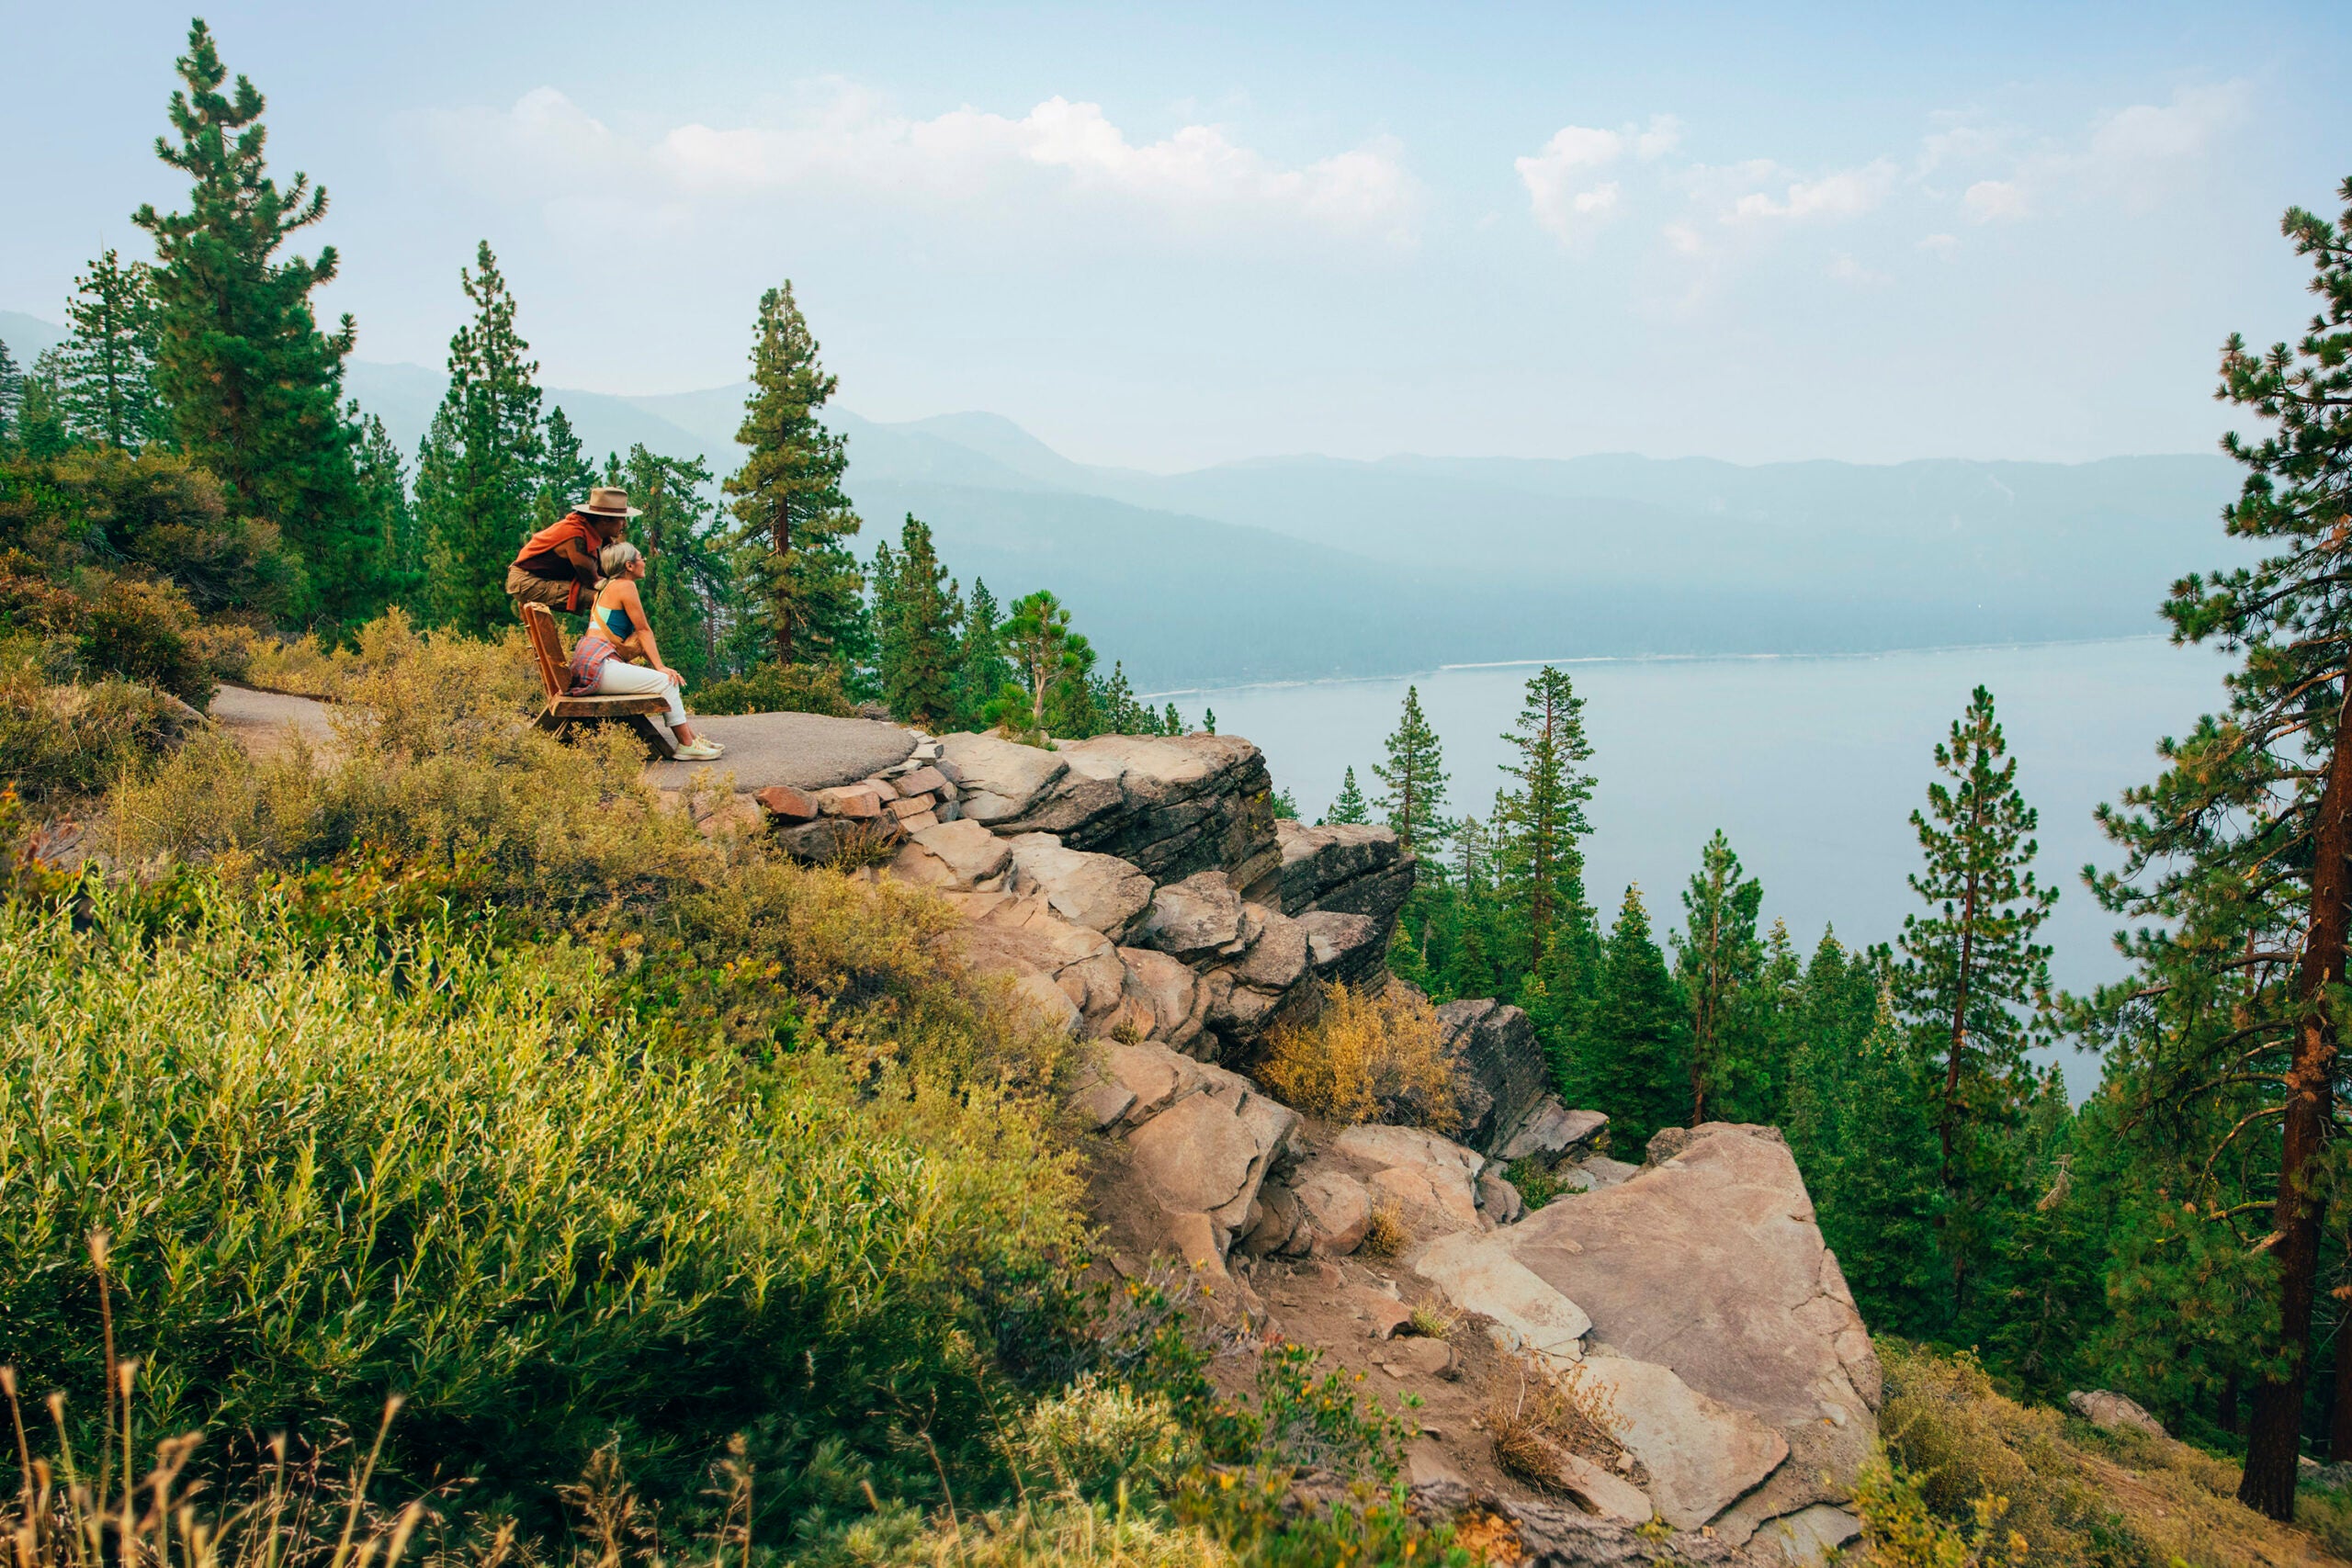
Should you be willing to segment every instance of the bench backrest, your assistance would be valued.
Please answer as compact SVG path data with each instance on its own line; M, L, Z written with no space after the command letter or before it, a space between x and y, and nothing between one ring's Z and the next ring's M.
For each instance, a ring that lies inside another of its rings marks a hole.
M569 656L564 648L560 630L548 606L527 603L523 608L524 620L547 696L551 699L562 696L568 688Z

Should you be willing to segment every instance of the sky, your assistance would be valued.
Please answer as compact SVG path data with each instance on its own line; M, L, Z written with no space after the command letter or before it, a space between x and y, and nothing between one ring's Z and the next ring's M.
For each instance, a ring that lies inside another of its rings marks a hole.
M1619 6L697 5L396 6L211 5L206 13L227 62L266 92L273 170L322 182L332 208L297 249L333 243L342 265L321 306L356 317L360 358L438 366L465 308L458 275L487 239L514 289L545 384L642 396L739 380L761 290L791 279L850 410L880 420L981 409L1009 416L1073 458L1165 470L1277 454L1567 457L1605 450L1758 461L1951 457L2052 459L2209 449L2231 419L2211 398L2218 347L2232 330L2265 342L2296 332L2312 308L2278 219L2290 203L2333 214L2352 161L2352 6L2327 5ZM58 321L74 274L103 246L144 250L130 210L178 194L153 152L188 15L130 0L104 10L0 0L0 142L9 147L0 306Z

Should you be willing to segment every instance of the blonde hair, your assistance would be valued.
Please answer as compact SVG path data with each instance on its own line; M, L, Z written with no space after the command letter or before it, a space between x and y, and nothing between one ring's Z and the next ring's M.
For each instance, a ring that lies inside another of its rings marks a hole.
M598 566L604 581L609 581L618 577L642 558L637 547L624 539L604 547L598 556Z

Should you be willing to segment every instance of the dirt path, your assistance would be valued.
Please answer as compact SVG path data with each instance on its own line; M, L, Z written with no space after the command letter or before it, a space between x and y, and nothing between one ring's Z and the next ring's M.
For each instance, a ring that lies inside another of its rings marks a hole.
M778 783L810 791L862 779L907 759L915 744L914 733L892 723L791 713L696 718L695 727L727 748L726 756L713 763L652 762L647 768L646 782L664 791L682 789L696 772L707 771L716 778L732 774L737 791L747 793ZM224 684L212 700L209 715L257 758L278 755L297 734L322 755L334 753L334 705L308 698Z
M284 750L292 736L299 735L318 752L333 754L336 744L332 724L333 705L312 699L223 684L212 699L209 714L257 758L274 756Z

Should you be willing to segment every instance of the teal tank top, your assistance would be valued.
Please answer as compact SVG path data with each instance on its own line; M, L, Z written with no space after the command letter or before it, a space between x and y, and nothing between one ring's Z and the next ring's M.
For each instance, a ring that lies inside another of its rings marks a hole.
M617 605L600 605L595 606L594 613L606 634L616 642L625 641L632 635L634 628L633 620L625 607Z

